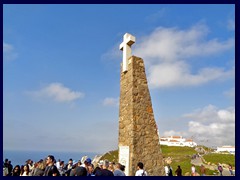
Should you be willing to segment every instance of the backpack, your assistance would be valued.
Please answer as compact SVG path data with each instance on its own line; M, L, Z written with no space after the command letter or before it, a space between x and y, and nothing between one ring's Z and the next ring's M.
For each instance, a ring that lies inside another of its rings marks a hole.
M143 171L142 176L146 176L146 174L144 170Z
M168 176L173 176L171 167L170 166Z

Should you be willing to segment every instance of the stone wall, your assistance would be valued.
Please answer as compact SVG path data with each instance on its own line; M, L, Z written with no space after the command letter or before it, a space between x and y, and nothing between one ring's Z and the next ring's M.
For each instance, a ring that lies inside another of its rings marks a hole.
M128 71L124 73L121 70L120 93L119 120L119 146L129 146L130 151L129 164L129 175L135 175L137 168L137 164L139 161L144 163L144 169L149 173L147 174L157 176L164 175L163 162L158 133L157 126L154 117L151 100L146 77L144 63L142 59L138 57L133 56L128 59Z

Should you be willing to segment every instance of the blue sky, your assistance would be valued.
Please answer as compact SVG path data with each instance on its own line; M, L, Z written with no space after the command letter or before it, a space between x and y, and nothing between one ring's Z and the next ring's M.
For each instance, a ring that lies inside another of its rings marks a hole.
M23 4L15 5L3 5L3 150L33 150L93 152L101 153L118 148L118 106L120 91L120 65L122 61L122 53L118 48L123 39L123 35L127 32L136 37L136 42L132 47L132 54L144 59L146 71L153 107L156 122L161 136L174 135L180 135L191 138L198 143L209 146L235 145L235 9L234 5L219 4L207 5L193 5L181 4L177 5L157 4L109 5L105 4L93 5L82 4L74 5L27 5Z

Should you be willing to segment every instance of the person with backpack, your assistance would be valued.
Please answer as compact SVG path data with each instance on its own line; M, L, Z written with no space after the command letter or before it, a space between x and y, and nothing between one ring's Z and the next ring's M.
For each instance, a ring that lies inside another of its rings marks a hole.
M147 176L147 172L143 169L144 166L142 162L138 162L137 167L137 172L136 170L135 176Z

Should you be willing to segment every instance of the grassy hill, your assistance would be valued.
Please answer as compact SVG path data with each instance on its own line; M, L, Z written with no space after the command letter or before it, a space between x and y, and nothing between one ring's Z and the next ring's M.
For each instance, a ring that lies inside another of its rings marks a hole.
M186 172L190 172L191 166L192 166L191 162L191 158L194 154L198 153L193 149L195 148L187 147L167 146L164 146L162 145L161 147L162 151L163 159L170 158L171 158L172 161L171 164L174 173L176 169L179 164L181 168L183 173L182 172L183 176Z
M204 155L200 152L195 150L195 148L187 147L166 146L162 145L161 147L163 158L164 160L169 159L171 160L171 164L174 173L178 165L180 165L182 169L183 175L190 172L192 164L191 163L191 157L197 153L202 154L206 164L217 165L217 163L226 164L231 164L234 168L235 166L235 156L230 154L219 154L208 152L208 153ZM101 160L107 159L112 162L118 162L118 150L113 150L115 151L110 151L105 154L101 157ZM206 175L212 175L218 171L214 170L207 169ZM196 169L198 173L200 168L200 167L196 165ZM209 152L209 148L203 147L201 148L206 149L208 149Z
M231 154L222 154L212 153L210 154L204 155L204 160L205 158L206 163L209 163L217 165L218 163L222 164L226 165L224 166L231 164L234 168L235 166L235 155Z
M118 150L112 150L114 151L110 151L106 153L102 156L100 160L104 160L107 159L111 162L118 162Z

